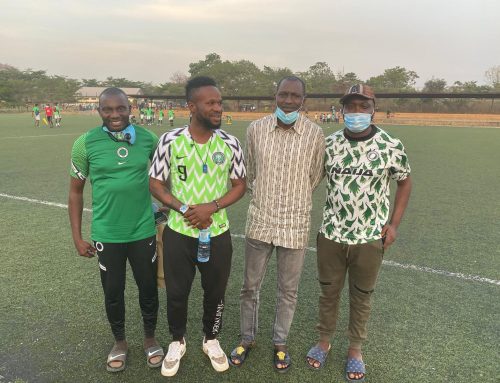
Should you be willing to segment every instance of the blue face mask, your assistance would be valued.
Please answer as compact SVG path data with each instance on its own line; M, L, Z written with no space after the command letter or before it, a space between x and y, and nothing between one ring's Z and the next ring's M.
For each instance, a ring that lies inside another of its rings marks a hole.
M344 116L344 124L347 129L351 132L355 133L359 133L367 129L371 125L372 114L364 113L345 113Z
M130 125L121 131L116 132L112 131L111 131L105 126L103 126L103 130L109 134L115 141L126 142L127 142L132 145L135 143L136 139L136 134L135 129L133 125Z
M289 125L294 123L297 119L299 115L299 110L294 111L289 113L285 113L282 109L277 106L275 112L276 117L286 125Z

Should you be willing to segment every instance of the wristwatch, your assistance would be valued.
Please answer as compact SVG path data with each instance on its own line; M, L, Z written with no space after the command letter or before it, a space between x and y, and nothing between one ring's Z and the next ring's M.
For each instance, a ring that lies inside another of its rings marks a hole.
M187 211L189 208L189 206L185 204L184 204L180 206L179 211L183 216Z

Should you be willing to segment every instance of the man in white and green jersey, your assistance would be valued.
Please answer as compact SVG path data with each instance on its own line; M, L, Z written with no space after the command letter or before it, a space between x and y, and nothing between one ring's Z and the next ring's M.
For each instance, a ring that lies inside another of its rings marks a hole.
M308 363L313 368L319 369L325 361L330 345L331 338L336 328L340 296L347 273L349 281L350 312L348 330L349 345L345 375L349 382L363 381L365 377L365 366L362 359L361 347L367 336L367 324L371 309L371 297L375 287L384 251L396 240L397 230L407 205L411 191L410 167L407 155L401 142L373 124L375 97L373 91L369 86L359 84L350 87L341 99L345 128L326 138L325 172L327 179L327 198L323 216L323 222L317 241L317 261L321 293L319 301L319 343L308 352ZM390 191L389 184L391 179L398 183L392 214L389 214L390 202Z
M57 127L61 127L61 125L60 123L62 118L61 115L61 109L58 104L59 103L55 103L55 105L53 109L54 110L54 114L55 126Z
M173 109L171 105L168 111L168 117L170 125L171 126L175 125L174 124L174 122L175 114Z
M167 225L163 233L164 253L164 271L167 295L167 316L172 340L161 371L164 376L175 376L186 349L185 335L186 331L188 299L197 266L201 275L201 281L204 292L203 305L203 350L208 355L215 370L220 372L228 369L228 361L216 338L222 327L222 317L225 291L230 271L232 248L228 219L225 208L236 202L244 195L246 188L246 172L242 150L238 140L220 129L222 113L222 98L214 80L207 77L195 77L186 84L186 96L193 119L189 126L172 130L161 136L150 170L150 190L155 197L170 209ZM200 229L210 229L210 257L207 263L197 262L198 237Z
M107 361L107 370L114 372L124 370L128 349L125 334L125 309L124 296L127 258L132 269L139 291L139 298L144 328L144 346L148 367L160 367L164 352L155 339L158 305L158 292L156 284L157 264L155 226L149 189L148 167L158 141L156 135L141 127L129 125L130 108L126 94L118 88L107 88L100 96L98 110L104 125L92 129L78 138L74 143L71 156L71 179L69 197L69 211L73 240L78 253L85 257L92 257L97 253L102 285L104 291L106 312L115 341ZM82 239L81 228L83 201L83 191L88 177L92 187L92 220L91 237L93 245Z

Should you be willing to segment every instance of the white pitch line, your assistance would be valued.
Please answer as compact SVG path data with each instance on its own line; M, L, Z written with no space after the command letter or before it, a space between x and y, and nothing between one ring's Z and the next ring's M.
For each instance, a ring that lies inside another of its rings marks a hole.
M67 209L68 205L45 201L23 197L10 195L8 194L0 193L0 197L10 198L11 199L28 202L40 204ZM87 212L92 212L92 210L87 208L82 209Z
M64 134L56 134L50 135L52 134L43 135L23 136L17 136L3 137L2 140L9 139L22 139L29 138L48 137L68 136L73 136L78 135L83 133L66 133Z
M480 282L492 284L500 286L500 281L478 276L473 275L469 275L461 273L450 272L445 270L434 269L427 267L423 266L419 266L408 264L403 264L396 262L388 260L384 260L383 263L385 265L406 269L435 274L449 277L453 277L465 280L475 281Z
M465 280L491 284L500 286L500 280L496 280L479 276L453 272L443 270L435 269L428 267L409 264L404 264L388 260L383 260L384 265L408 270L412 270L422 272ZM67 209L68 205L46 201L0 193L0 197L8 198L16 200L40 204ZM232 237L245 239L245 235L239 234L231 234ZM318 249L311 247L307 247L306 249L312 252L316 252ZM87 212L92 212L92 210L87 208L82 209Z

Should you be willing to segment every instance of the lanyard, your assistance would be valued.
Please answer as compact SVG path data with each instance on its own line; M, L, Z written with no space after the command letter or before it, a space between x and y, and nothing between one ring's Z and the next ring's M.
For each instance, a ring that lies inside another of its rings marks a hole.
M204 174L208 173L208 168L207 164L208 156L210 152L212 142L213 134L210 139L210 140L207 152L204 161L199 151L198 150L198 146L195 141L191 137L193 145L194 145L196 152L200 159L203 163L202 170Z

